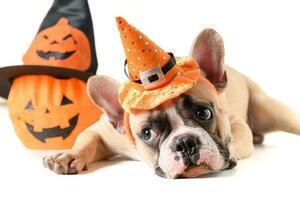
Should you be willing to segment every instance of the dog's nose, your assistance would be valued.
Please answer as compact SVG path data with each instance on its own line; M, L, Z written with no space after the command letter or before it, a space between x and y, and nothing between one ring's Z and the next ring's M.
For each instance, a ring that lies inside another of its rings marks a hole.
M191 135L186 135L184 136L183 136L176 138L174 142L173 141L172 150L175 152L179 152L181 153L183 158L190 163L190 162L196 164L196 163L199 158L200 141L199 141L198 137Z

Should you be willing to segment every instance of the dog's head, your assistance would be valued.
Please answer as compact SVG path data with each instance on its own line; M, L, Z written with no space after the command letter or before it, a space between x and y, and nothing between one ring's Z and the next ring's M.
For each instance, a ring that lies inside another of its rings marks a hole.
M205 77L214 85L218 92L209 85L198 82L192 89L178 97L167 102L152 110L138 112L129 116L130 131L135 141L137 151L142 159L150 164L158 175L169 178L184 177L194 177L200 175L219 171L223 169L235 167L236 161L231 153L231 138L229 122L219 102L219 95L226 87L227 79L223 61L224 53L223 43L221 38L213 29L205 29L197 38L192 48L191 55L205 73ZM124 112L118 101L118 93L119 83L107 77L100 76L92 78L88 82L89 93L94 102L106 111L107 115L112 123L119 132L125 132L123 118Z

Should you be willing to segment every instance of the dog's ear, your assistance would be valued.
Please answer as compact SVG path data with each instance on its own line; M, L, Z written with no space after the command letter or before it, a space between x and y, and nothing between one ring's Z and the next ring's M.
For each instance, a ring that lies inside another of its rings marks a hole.
M205 29L198 35L192 47L190 55L195 59L199 66L205 73L206 78L214 85L219 92L222 92L226 88L227 84L227 79L224 62L224 46L223 41L221 37L215 30L211 29Z
M116 129L121 133L125 132L124 131L124 127L123 118L124 111L120 104L118 100L118 91L120 86L119 82L113 79L106 76L93 76L88 80L87 85L87 91L90 98L94 103L97 107L101 108L107 114L108 118Z

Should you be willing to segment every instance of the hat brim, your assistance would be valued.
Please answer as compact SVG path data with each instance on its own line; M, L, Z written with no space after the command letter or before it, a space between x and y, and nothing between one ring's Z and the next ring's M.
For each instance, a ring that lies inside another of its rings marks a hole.
M81 80L86 82L90 76L94 75L93 73L86 71L81 71L72 69L57 67L50 66L30 65L17 65L15 66L11 66L0 68L0 97L7 98L8 98L9 92L11 85L11 81L15 78L22 76L29 75L47 75L62 79L67 78L77 78Z
M145 90L143 85L130 81L128 81L121 86L119 92L119 99L120 103L124 109L128 112L132 112L138 110L150 110L155 108L168 100L175 98L188 91L195 85L197 81L201 79L206 82L209 82L201 73L199 69L196 69L188 71L182 71L179 76L178 74L165 85L156 89L152 90Z
M177 77L176 77L165 86L157 89L151 90L146 90L140 85L136 83L129 81L124 84L120 89L119 98L122 106L127 112L131 112L135 110L150 110L156 107L170 99L174 98L187 91L194 85L194 81Z

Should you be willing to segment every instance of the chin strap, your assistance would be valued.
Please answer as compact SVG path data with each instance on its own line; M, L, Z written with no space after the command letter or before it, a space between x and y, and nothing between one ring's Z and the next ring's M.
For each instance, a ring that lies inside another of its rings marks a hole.
M130 141L134 144L135 144L135 139L132 134L130 126L129 117L129 113L125 111L124 114L124 123L125 133L128 137Z

